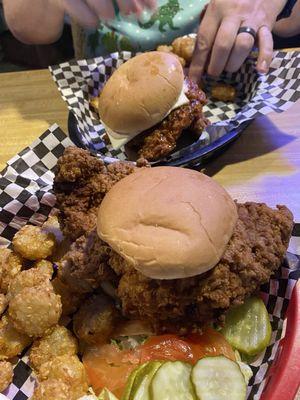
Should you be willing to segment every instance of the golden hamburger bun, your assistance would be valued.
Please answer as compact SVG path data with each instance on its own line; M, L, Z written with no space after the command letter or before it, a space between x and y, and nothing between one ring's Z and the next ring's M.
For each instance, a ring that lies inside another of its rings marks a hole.
M150 128L164 119L178 100L182 92L183 88L184 76L182 67L175 55L154 51L141 54L134 57L123 64L114 72L107 82L102 91L99 100L99 113L101 120L111 131L121 135L128 135L132 136Z
M135 268L146 276L155 279L170 279L185 278L204 273L214 267L220 260L231 237L237 221L237 210L235 204L227 192L217 183L209 177L197 171L173 167L156 167L151 169L142 169L126 177L114 185L104 198L99 208L97 224L98 235Z

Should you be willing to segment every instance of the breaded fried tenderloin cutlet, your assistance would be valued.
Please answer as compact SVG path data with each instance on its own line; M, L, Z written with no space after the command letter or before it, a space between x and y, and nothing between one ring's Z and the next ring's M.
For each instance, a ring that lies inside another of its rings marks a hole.
M264 204L252 203L244 204L237 204L238 220L232 237L220 262L211 270L204 274L183 279L167 280L156 280L148 278L134 269L121 257L117 255L112 258L111 267L119 273L120 279L117 292L122 304L123 314L129 317L150 321L157 331L166 331L183 332L188 328L196 328L204 324L220 319L230 306L241 304L246 297L256 292L262 284L267 283L274 272L279 268L287 249L293 224L292 214L286 207L280 206L274 211Z
M258 291L261 285L268 282L275 270L279 268L287 249L293 226L293 215L285 206L279 206L274 210L263 204L250 202L242 204L234 202L227 192L211 178L196 171L173 167L156 167L148 170L139 170L116 183L103 200L99 208L97 226L98 235L119 255L110 256L108 262L119 278L117 294L122 306L123 315L131 319L138 319L150 322L157 332L166 331L183 332L190 329L198 328L221 318L230 306L242 303L246 297ZM126 208L120 209L121 203L126 203Z
M114 286L119 299L123 316L130 319L139 319L149 322L157 332L184 332L200 328L204 325L221 319L230 306L242 303L246 297L258 291L261 285L267 282L282 262L287 249L293 225L293 215L284 205L273 209L261 203L234 203L226 191L208 177L195 171L169 167L157 167L145 170L133 168L128 175L111 186L104 199L103 193L98 199L99 210L97 231L87 232L75 242L65 256L59 269L59 277L70 289L84 293L91 293L105 281L110 281ZM71 185L84 191L83 174L77 173ZM68 201L68 193L64 192L64 202L57 203L63 214ZM85 151L84 156L88 164L90 156ZM89 196L93 197L93 192L89 187ZM66 159L63 160L67 170Z
M205 118L202 111L203 107L206 103L206 98L204 92L199 89L198 85L186 77L185 84L188 89L186 95L190 102L172 111L163 121L134 138L128 145L136 150L140 157L143 157L148 160L157 160L167 155L176 148L177 141L184 131L184 130L189 129L189 131L199 137L209 123L208 119Z
M116 162L107 166L103 161L92 155L88 151L74 147L69 147L65 151L62 157L58 160L54 182L54 190L57 200L57 206L59 210L59 220L65 237L74 240L95 228L97 209L101 202L104 196L115 183L127 175L131 174L137 167L143 167L148 165L143 159L138 161L136 166L132 163Z

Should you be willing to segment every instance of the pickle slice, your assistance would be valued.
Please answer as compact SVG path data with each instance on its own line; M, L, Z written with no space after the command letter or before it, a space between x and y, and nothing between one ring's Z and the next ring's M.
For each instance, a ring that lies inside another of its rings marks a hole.
M149 388L152 378L158 369L162 364L161 362L157 361L153 361L146 364L145 368L141 369L136 375L131 391L130 396L130 400L150 400Z
M265 349L268 345L270 343L272 330L267 310L262 300L256 297L252 297L245 300L244 304L230 309L226 315L225 326L222 330L222 332L231 345L242 353L248 356L252 356L256 355Z
M198 399L205 400L246 400L246 382L239 366L237 363L223 356L216 356L214 357L205 357L199 360L192 369L191 378Z
M142 364L132 371L127 381L124 392L122 396L122 400L130 400L131 398L131 393L133 386L135 378L139 372L140 372L148 365L146 364Z
M150 387L150 396L151 400L194 400L195 398L193 388L190 377L192 367L188 364L183 362L177 361L173 362L169 361L162 364L155 374L151 382Z

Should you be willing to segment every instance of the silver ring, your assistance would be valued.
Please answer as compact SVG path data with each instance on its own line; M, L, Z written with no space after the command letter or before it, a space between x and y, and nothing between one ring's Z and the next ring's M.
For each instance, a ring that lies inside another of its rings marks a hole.
M254 39L255 41L256 39L257 34L256 32L253 28L249 27L240 27L237 33L237 35L241 33L247 33L251 35Z

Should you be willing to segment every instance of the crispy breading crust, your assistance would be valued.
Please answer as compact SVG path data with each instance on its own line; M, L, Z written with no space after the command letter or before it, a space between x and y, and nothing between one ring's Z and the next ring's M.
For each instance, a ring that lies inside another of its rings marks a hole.
M135 170L134 164L122 162L117 162L107 166L104 165L103 161L91 155L88 151L73 147L69 147L65 151L62 157L58 160L54 182L54 190L57 200L57 206L60 211L59 220L65 237L73 240L94 229L96 224L96 215L98 207L107 191L118 181Z
M62 282L65 283L70 290L78 294L90 293L95 289L99 287L102 281L115 279L115 275L112 269L108 265L108 258L110 257L111 251L110 247L99 238L95 230L90 233L80 237L73 243L70 249L59 263L58 275Z
M184 332L185 328L198 327L205 323L214 321L222 315L230 306L242 303L244 298L257 291L262 284L268 282L271 276L280 265L286 252L293 225L293 216L285 206L278 206L278 210L272 210L264 204L251 203L237 204L239 218L234 233L222 258L215 268L205 274L185 279L171 280L153 280L145 277L127 265L123 270L118 289L118 294L121 300L123 313L128 317L151 321L157 331L172 330Z
M109 339L114 329L117 322L120 318L120 316L115 306L114 301L104 294L95 294L85 301L73 318L73 328L76 335L80 340L88 344L92 344L103 343Z

